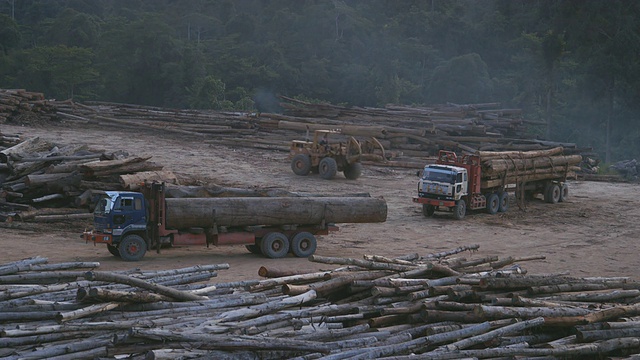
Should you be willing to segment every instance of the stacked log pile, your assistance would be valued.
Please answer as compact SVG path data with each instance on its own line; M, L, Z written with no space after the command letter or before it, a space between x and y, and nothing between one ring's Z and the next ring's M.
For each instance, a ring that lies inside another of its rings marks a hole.
M523 119L521 109L502 109L498 103L457 105L452 104L430 107L389 106L382 108L343 107L329 104L313 104L281 96L284 114L183 110L114 103L94 102L79 104L70 101L52 102L58 108L58 116L66 121L116 126L123 129L134 128L205 138L207 143L242 147L252 147L289 152L291 140L307 137L316 129L340 129L343 136L338 141L353 136L362 141L374 136L386 147L389 160L386 165L420 168L442 148L462 152L520 150L538 150L561 146L565 149L565 153L578 153L586 151L571 143L560 143L533 139L526 135L526 125L540 125Z
M316 129L341 129L345 141L347 136L353 136L362 142L373 136L385 146L387 161L376 165L415 168L422 168L426 162L432 162L440 149L471 153L482 151L517 151L542 150L562 146L565 154L579 154L593 156L591 149L580 148L572 143L561 143L531 138L527 129L541 124L524 119L521 109L504 109L499 103L434 105L429 107L414 107L391 105L381 108L346 107L329 104L315 104L281 96L284 114L235 112L175 109L126 104L98 102L77 103L70 100L63 101L45 100L42 94L26 92L22 90L0 90L0 102L18 103L2 115L6 118L20 118L20 111L41 115L47 120L53 119L76 124L91 124L113 128L141 130L199 138L207 143L237 147L251 147L288 152L292 140L303 138ZM584 163L580 172L589 174L594 166L590 164Z
M47 101L42 93L30 92L23 89L0 89L0 124L5 123L8 119L16 117L22 117L32 115L49 120L55 117L56 108Z
M384 108L374 108L344 107L327 104L314 104L289 98L282 97L285 115L296 117L300 123L339 127L343 125L372 125L381 129L381 139L387 139L391 151L398 150L411 156L435 156L440 149L445 149L473 153L478 151L539 150L560 146L575 153L586 151L571 143L560 143L535 139L527 135L527 126L544 125L525 120L520 109L502 109L499 103L471 104L459 105L455 104L435 105L431 107L413 107L390 105ZM291 124L285 121L280 121L279 128L293 128Z
M162 165L149 161L151 157L132 157L122 152L109 153L89 149L86 145L57 146L36 137L20 141L0 151L0 217L0 221L10 221L14 219L52 221L57 219L86 218L91 216L88 212L88 206L94 193L107 190L135 190L140 182L146 180L157 180L176 183L177 179L171 172L163 171ZM43 208L42 211L35 211L34 207Z
M580 170L579 164L582 162L582 155L564 155L562 146L550 149L535 151L488 152L484 151L478 152L481 161L483 182L482 187L490 187L499 186L502 184L516 184L549 179L553 179L561 177L565 177L569 174L574 174Z
M258 273L265 279L213 284L209 279L218 270L228 268L226 264L153 272L125 272L77 271L97 264L45 264L46 259L34 258L0 266L0 356L7 359L30 358L74 359L79 358L128 358L313 359L408 359L508 358L535 357L577 359L640 354L640 283L624 277L572 277L565 273L529 274L518 263L545 258L539 256L498 258L494 256L466 258L461 253L478 249L477 244L425 256L414 254L392 259L373 255L358 259L312 256L311 261L339 267L322 272L300 273L262 267Z

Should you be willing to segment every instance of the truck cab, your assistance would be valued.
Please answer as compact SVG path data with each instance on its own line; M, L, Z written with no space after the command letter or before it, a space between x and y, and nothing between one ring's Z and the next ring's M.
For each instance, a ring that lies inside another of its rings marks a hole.
M147 235L147 208L143 194L134 192L106 191L97 203L94 212L94 230L83 234L83 239L97 243L105 243L112 254L121 257L126 260L133 260L144 248L146 252L147 245L146 241Z
M455 166L430 164L424 167L421 177L418 183L418 196L422 198L428 198L446 201L457 201L467 195L468 183L468 176L467 169Z

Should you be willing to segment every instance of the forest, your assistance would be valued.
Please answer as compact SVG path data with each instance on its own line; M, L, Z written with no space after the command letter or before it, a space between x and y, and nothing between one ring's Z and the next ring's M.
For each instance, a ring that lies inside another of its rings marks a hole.
M281 95L314 102L328 102L346 106L383 107L390 103L407 105L499 103L505 108L520 108L531 123L530 135L543 139L573 143L593 149L605 163L640 157L640 122L638 118L640 87L640 1L619 0L230 0L0 0L0 88L20 88L44 93L48 98L105 101L175 108L279 112L277 96Z

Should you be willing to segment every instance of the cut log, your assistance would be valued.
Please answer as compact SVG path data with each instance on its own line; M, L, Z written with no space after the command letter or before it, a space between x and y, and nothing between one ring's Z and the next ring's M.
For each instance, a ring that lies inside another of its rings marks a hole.
M48 150L51 146L47 141L42 140L38 137L34 137L24 141L16 145L1 151L0 152L0 162L7 163L9 162L10 158L14 157L19 159L27 154L41 151Z
M382 222L386 221L387 213L387 206L384 199L361 197L340 197L286 198L273 197L271 198L209 198L187 199L166 199L167 207L167 227L176 229L195 227L231 226L276 225L296 224L301 225L317 225L325 223L361 223Z
M169 171L144 171L131 174L124 174L119 176L121 186L125 190L130 190L135 191L139 189L141 184L151 181L156 181L174 184L178 184L178 180L176 176L173 172Z

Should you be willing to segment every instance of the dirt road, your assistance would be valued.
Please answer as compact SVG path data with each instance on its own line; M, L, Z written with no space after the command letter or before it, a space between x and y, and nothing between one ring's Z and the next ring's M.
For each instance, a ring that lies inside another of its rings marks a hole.
M497 215L474 213L459 222L445 214L426 219L422 216L420 207L412 203L418 181L414 170L367 166L359 180L346 180L340 176L329 182L316 176L300 177L292 173L286 153L220 146L200 140L185 141L167 135L116 133L98 128L83 128L66 126L24 127L1 125L0 131L32 137L38 136L58 144L78 143L97 144L96 148L113 151L123 149L136 156L147 155L184 179L235 187L276 187L291 191L301 191L336 195L363 192L386 199L388 206L388 220L379 224L340 224L341 231L319 238L316 255L361 258L365 254L397 256L415 253L423 255L465 245L480 244L479 252L463 254L467 259L496 254L500 257L542 255L547 259L520 263L530 273L568 272L575 276L629 276L640 281L638 260L640 253L640 186L636 184L605 183L574 181L570 183L570 198L567 202L550 205L538 199L528 203L525 209L519 209L512 198L509 212ZM328 265L313 263L300 258L268 259L249 253L243 246L174 248L163 250L161 254L149 252L142 261L134 263L124 262L111 256L105 247L84 243L78 235L85 229L80 225L50 224L33 230L0 228L0 264L38 255L48 257L51 262L78 260L100 262L103 270L179 268L199 264L230 263L230 269L219 271L218 281L257 279L259 266L310 270L327 269Z

